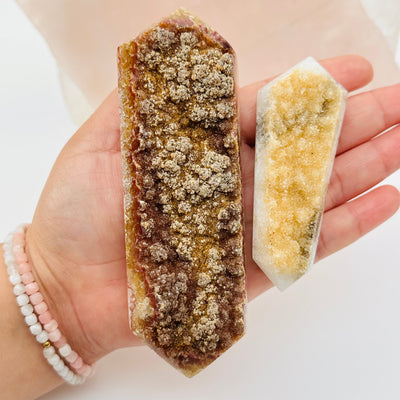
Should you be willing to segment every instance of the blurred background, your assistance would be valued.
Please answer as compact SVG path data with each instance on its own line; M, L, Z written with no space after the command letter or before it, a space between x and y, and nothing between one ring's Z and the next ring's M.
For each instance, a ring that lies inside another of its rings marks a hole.
M284 0L277 1L200 0L182 1L83 0L0 0L0 116L2 124L0 132L0 238L21 222L31 220L42 188L58 153L77 128L117 84L116 47L181 5L198 15L227 39L237 51L241 85L282 72L309 55L320 58L350 53L362 54L371 61L375 69L375 77L369 88L400 82L400 2L396 0ZM265 399L399 399L398 372L400 325L398 313L400 269L400 212L393 218L353 245L317 264L311 272L282 294L274 288L248 305L248 334L228 352L199 375L190 380L182 376L147 348L121 349L98 362L97 374L83 386L78 388L62 387L42 398L46 400L86 399ZM400 188L400 172L385 181Z

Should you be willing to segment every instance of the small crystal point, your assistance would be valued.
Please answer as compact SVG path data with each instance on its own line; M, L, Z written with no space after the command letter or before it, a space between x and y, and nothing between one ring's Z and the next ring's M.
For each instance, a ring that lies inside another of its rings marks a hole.
M258 92L257 105L256 149L254 195L253 256L255 261L268 277L279 289L283 290L293 283L309 269L314 261L327 189L334 160L345 108L347 93L317 61L309 57L265 86Z

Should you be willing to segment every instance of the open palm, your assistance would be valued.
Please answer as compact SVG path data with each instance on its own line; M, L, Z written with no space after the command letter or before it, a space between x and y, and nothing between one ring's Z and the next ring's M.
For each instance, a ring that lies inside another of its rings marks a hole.
M92 362L116 348L141 343L130 331L128 324L127 291L125 260L120 140L117 94L115 90L93 115L77 132L66 145L57 160L44 189L28 232L28 252L51 308L65 335L87 362ZM383 186L358 197L400 167L400 127L394 127L400 120L400 84L350 97L347 108L327 198L317 254L318 260L353 242L391 216L399 208L400 198L398 190L389 186ZM249 299L254 297L272 285L251 258L254 153L257 90L266 84L267 80L242 88L240 92L242 145L242 169L247 260L246 270ZM322 63L336 79L351 92L368 83L373 75L370 65L360 57L346 56L328 60Z

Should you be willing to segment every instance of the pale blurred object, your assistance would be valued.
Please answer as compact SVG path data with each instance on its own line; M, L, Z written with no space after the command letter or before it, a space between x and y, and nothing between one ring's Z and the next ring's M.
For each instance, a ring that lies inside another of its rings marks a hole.
M395 53L397 65L400 67L400 1L396 0L360 0L370 18L375 22L387 40L391 49Z
M68 74L64 72L59 64L59 76L61 87L67 107L68 107L72 119L77 125L81 125L93 112L95 108L89 104L88 99L77 85L71 78Z
M261 0L249 1L244 4L242 0L168 0L164 1L148 0L144 2L128 0L17 0L26 13L47 41L62 71L62 84L67 103L75 122L80 125L117 84L116 51L118 45L135 37L144 29L182 5L205 20L226 38L236 51L239 69L239 80L242 85L280 73L307 56L312 56L318 59L349 53L359 54L369 59L375 67L374 87L391 84L400 80L400 71L395 61L394 52L380 30L367 15L359 0L300 0L282 0L278 2ZM394 10L399 0L374 1L365 0L364 3L393 4Z

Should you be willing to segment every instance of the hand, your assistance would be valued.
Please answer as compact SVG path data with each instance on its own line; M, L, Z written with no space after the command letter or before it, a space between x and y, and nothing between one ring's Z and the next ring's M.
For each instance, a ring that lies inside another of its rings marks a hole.
M66 145L57 160L44 189L28 232L28 253L51 309L64 334L87 362L91 363L114 349L141 343L129 330L128 318L124 239L123 205L118 104L117 94L115 90L93 115L77 132ZM382 180L400 167L400 127L395 127L381 136L376 136L400 122L400 84L351 97L348 104L328 194L317 254L318 260L350 244L391 216L399 208L400 194L394 187L384 186L353 199ZM266 84L267 80L242 88L240 92L244 205L247 259L246 266L249 298L253 298L273 285L251 259L254 148L256 101L257 90ZM368 62L359 57L347 56L328 60L322 63L332 75L349 91L358 89L368 83L372 76L372 69Z
M316 257L317 261L349 245L388 219L398 210L400 203L400 194L396 188L388 185L376 188L356 199L355 198L380 182L400 168L400 126L395 127L400 121L400 84L378 89L349 97L327 195ZM256 111L256 94L259 89L272 79L268 79L242 88L240 95L241 104L242 158L249 161L243 163L243 168L246 230L246 255L251 255L254 154ZM335 79L350 92L361 88L371 81L373 74L372 66L364 58L353 56L342 56L323 61L322 64ZM272 284L249 256L246 268L248 283L248 294L250 299L270 288ZM376 137L388 129L383 135Z

